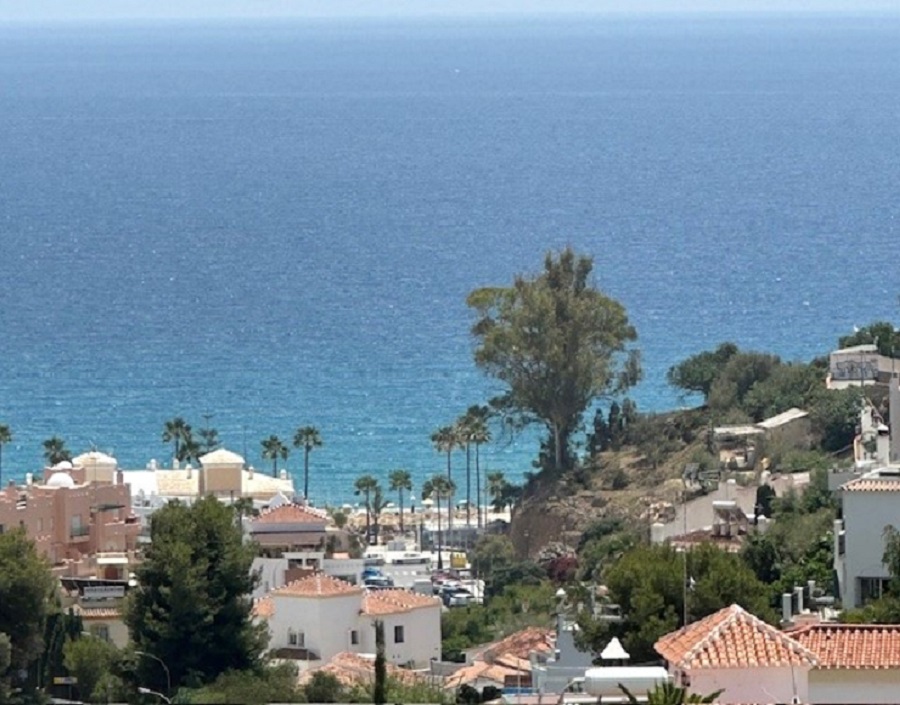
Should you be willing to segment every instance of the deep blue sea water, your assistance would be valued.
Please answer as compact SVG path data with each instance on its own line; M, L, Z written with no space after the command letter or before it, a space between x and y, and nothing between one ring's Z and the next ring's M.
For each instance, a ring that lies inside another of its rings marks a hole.
M478 285L508 283L516 272L536 270L545 250L570 244L595 256L598 284L625 304L640 334L646 378L633 395L643 409L666 409L681 402L663 378L669 365L725 339L799 360L827 352L853 326L885 317L900 323L900 18L746 16L514 21L325 22L0 26L0 421L12 425L16 441L3 449L3 472L19 477L41 466L40 440L57 433L78 453L93 444L132 468L169 455L159 436L164 420L180 413L199 426L208 411L226 444L260 467L259 439L311 423L321 427L326 446L312 454L312 497L321 501L348 500L354 477L407 466L420 479L444 466L429 444L430 432L491 395L491 386L473 366L465 294ZM533 435L486 449L486 465L518 477L537 451Z

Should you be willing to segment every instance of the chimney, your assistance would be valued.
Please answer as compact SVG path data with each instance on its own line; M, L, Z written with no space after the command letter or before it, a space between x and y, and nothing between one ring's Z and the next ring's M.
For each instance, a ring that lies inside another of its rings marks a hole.
M889 392L890 443L889 458L890 462L900 462L900 378L893 376L890 381Z
M124 483L124 474L122 470L117 470L116 473L116 484L119 485L123 485Z
M797 613L801 615L804 611L803 592L803 587L795 587L794 591L797 599Z
M784 593L782 596L782 625L785 626L792 624L792 593Z

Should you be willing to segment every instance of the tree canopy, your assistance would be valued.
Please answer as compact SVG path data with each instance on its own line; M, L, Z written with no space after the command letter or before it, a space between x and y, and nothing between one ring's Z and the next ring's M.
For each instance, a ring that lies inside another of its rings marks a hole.
M188 506L175 500L155 512L151 519L151 544L137 573L138 587L130 592L126 602L125 620L135 647L158 658L168 666L173 687L210 683L225 671L252 669L258 665L265 643L264 630L251 621L251 594L258 577L250 572L254 551L243 543L241 530L232 508L210 496ZM152 660L140 659L141 681L160 691L168 689L165 674Z
M889 357L900 357L900 329L895 328L893 324L887 321L877 321L860 328L850 335L844 336L839 339L839 347L844 348L867 344L875 344L879 354Z
M43 640L44 628L55 587L49 565L38 553L33 542L29 540L22 528L0 533L0 634L5 634L9 638L8 669L15 672L26 670L41 654L44 648ZM5 669L0 669L0 681L4 676Z
M605 579L611 601L621 606L624 619L598 634L599 641L608 640L610 635L618 636L636 663L657 658L652 646L660 637L683 626L686 597L688 620L693 622L733 603L739 604L752 613L765 619L774 616L769 604L769 588L759 580L737 555L724 552L708 543L682 553L666 545L640 545L626 552L606 570Z
M591 281L594 260L567 248L557 254L550 252L545 257L543 271L535 275L517 275L511 287L479 288L469 294L467 303L478 316L472 330L476 339L475 362L485 372L505 384L505 391L493 402L500 412L519 426L540 422L548 430L553 470L567 470L572 464L571 438L581 424L583 413L598 397L621 392L636 383L640 375L639 353L630 345L638 338L623 306L597 289Z

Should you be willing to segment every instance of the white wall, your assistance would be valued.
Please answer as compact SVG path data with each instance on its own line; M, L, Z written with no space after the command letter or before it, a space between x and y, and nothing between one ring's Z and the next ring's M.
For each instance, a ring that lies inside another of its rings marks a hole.
M841 704L846 705L864 704L868 705L891 704L900 702L900 669L883 670L861 669L815 669L809 675L809 690L810 702L819 705Z
M305 634L304 647L318 654L324 663L340 652L360 650L350 646L350 631L358 628L358 618L362 597L360 593L351 594L328 597L306 597L276 594L272 596L275 612L268 621L271 638L269 648L291 648L288 637L290 628Z
M375 653L375 641L374 622L379 619L385 624L385 654L388 661L399 666L412 663L414 668L427 668L432 658L439 660L441 655L441 612L440 603L436 603L433 607L421 607L403 613L374 616L361 615L359 620L360 652ZM404 626L404 643L394 643L394 626Z
M790 703L795 695L802 703L811 702L808 698L808 667L783 667L755 668L749 667L741 669L693 669L689 671L690 684L689 691L704 696L723 688L723 692L715 702L725 704L758 703Z
M884 547L882 536L885 526L892 524L900 530L900 492L842 492L845 539L844 572L845 577L842 601L845 607L859 606L857 578L890 578L889 574L882 562Z

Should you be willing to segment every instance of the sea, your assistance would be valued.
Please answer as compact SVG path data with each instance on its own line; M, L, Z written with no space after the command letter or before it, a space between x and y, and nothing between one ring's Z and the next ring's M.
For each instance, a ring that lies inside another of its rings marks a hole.
M0 25L0 422L10 425L15 439L2 448L2 477L18 479L43 467L41 440L58 434L75 454L93 448L115 455L125 469L171 463L171 447L161 441L163 423L176 415L217 428L224 444L264 471L260 440L274 434L289 442L297 426L316 425L325 443L311 454L311 499L318 503L354 502L354 478L406 467L417 483L446 466L429 435L500 390L473 365L467 292L539 270L545 253L569 245L595 258L595 285L624 304L639 335L645 378L630 394L645 412L696 404L666 384L665 370L686 357L726 340L800 361L828 353L853 327L884 318L900 324L900 15L710 14L631 16L116 22ZM495 428L496 440L481 450L482 468L520 480L537 453L539 432L512 437ZM296 479L302 474L302 453L295 450L285 464ZM452 459L459 484L465 456Z

